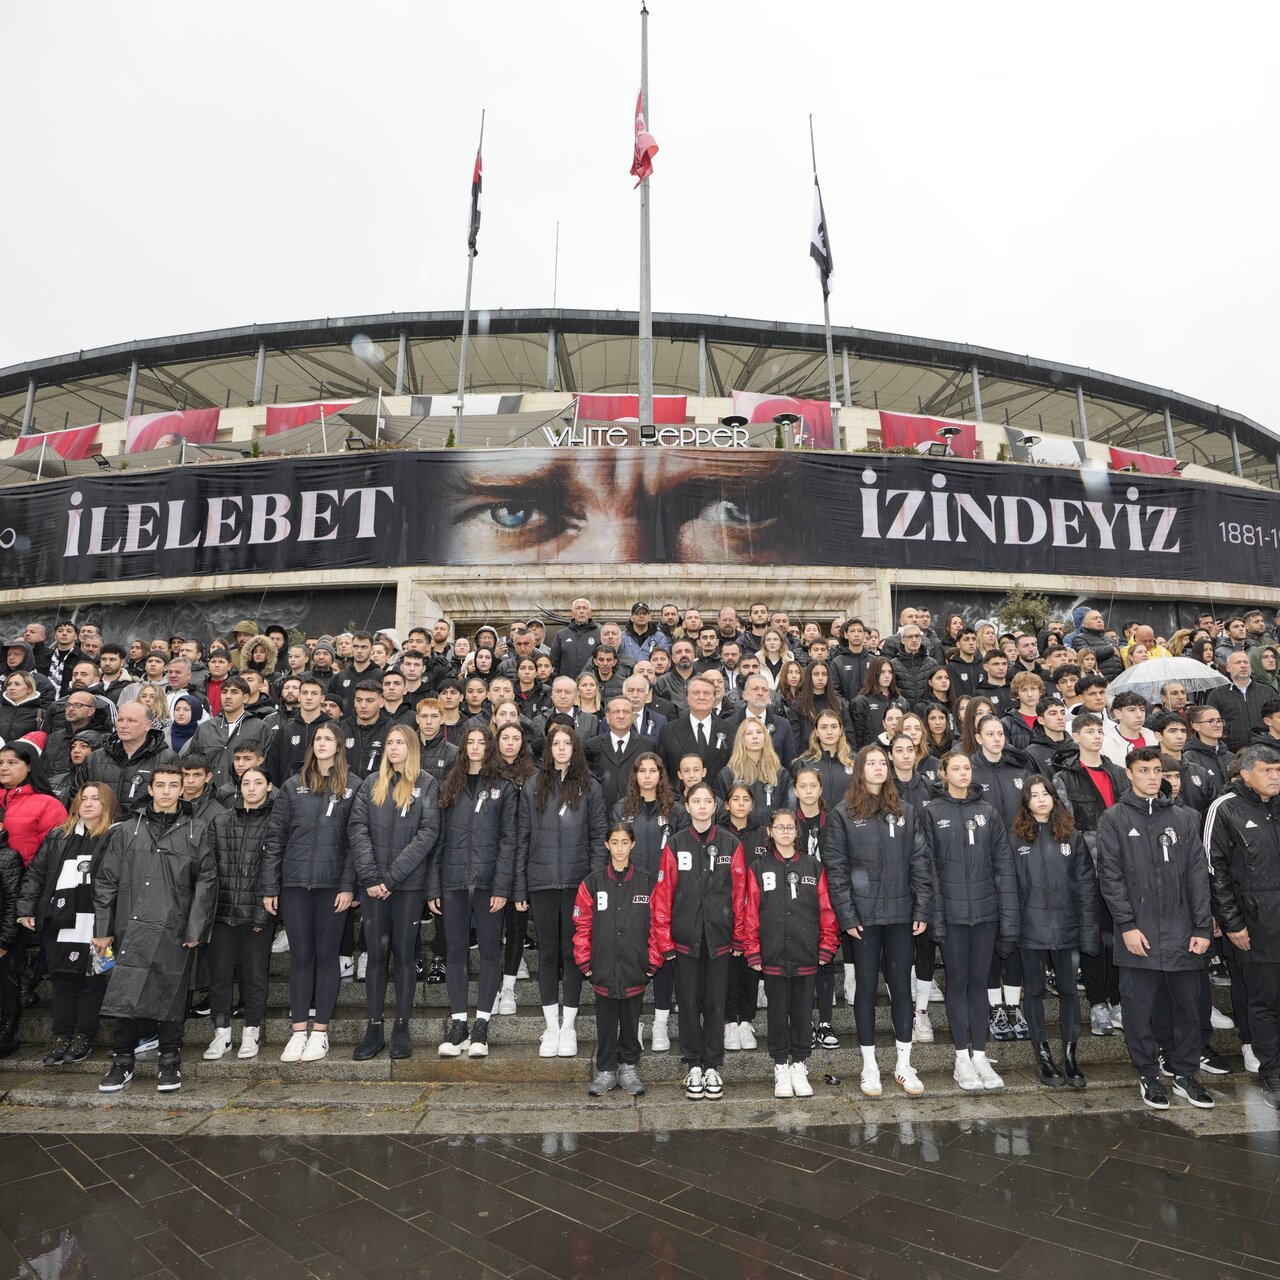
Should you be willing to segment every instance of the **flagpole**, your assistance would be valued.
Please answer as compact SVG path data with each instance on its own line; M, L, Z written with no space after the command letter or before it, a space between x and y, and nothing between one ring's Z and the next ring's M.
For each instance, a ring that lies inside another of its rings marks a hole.
M455 445L461 445L466 377L466 366L468 349L473 272L476 249L468 247L468 266L460 349L457 401L455 407L455 424L454 433ZM481 128L477 154L482 150L485 112L482 108Z
M823 295L825 339L830 403L836 403L835 364L829 306L829 295L824 287ZM817 181L816 155L816 147L814 139L813 116L810 112L809 122L811 141L811 152L815 182Z
M653 349L650 274L650 182L647 175L641 183L640 228L640 279L638 364L639 370L639 395L638 416L640 425L651 425L654 420L653 397ZM642 0L641 15L641 100L646 129L652 131L652 123L649 112L647 31L648 11L644 0Z

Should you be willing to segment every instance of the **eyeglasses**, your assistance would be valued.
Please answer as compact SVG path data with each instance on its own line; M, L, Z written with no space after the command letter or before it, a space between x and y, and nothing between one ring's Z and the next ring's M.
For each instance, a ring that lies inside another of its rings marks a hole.
M1198 721L1199 724L1216 725L1221 725L1225 722L1219 717L1211 718L1205 717Z

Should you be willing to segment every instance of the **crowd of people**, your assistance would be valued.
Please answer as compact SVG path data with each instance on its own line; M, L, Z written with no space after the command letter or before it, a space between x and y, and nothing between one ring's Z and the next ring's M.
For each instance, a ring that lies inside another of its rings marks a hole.
M1280 1107L1280 621L1256 609L1161 636L1137 620L1111 631L1097 609L1012 634L908 606L888 636L853 618L798 622L762 601L716 613L636 602L625 621L598 621L582 597L552 636L538 618L461 635L446 618L410 630L303 636L245 618L226 637L106 638L94 623L31 624L7 642L0 708L0 1057L19 1049L22 1012L49 986L54 1037L43 1060L52 1069L93 1054L101 1016L115 1019L104 1094L129 1086L138 1053L158 1050L158 1089L180 1089L182 1041L193 1014L211 1019L206 1060L261 1052L271 953L288 950L291 1033L278 1054L284 1064L323 1059L342 980L364 981L368 1018L354 1058L409 1057L416 982L444 983L450 1012L436 1050L442 1058L487 1056L492 1018L515 1014L533 921L543 1057L576 1057L583 982L594 989L595 1073L588 1092L643 1092L641 1053L672 1051L671 1010L688 1099L723 1097L726 1055L757 1050L760 1010L778 1098L809 1096L808 1059L841 1043L832 1025L837 987L852 1011L865 1095L882 1095L875 1012L882 984L889 994L893 1081L908 1096L924 1093L911 1048L935 1040L931 1004L943 1003L961 1091L1000 1090L989 1042L1021 1043L1045 1087L1085 1087L1077 1039L1123 1033L1146 1106L1169 1107L1167 1088L1194 1106L1214 1105L1202 1078L1231 1072L1211 1033L1233 1026L1267 1104ZM1185 657L1183 678L1134 684L1143 662ZM1060 1045L1049 1041L1045 994L1058 998ZM1212 985L1230 986L1231 1018L1214 1008ZM642 1027L642 999L652 985L653 1017Z

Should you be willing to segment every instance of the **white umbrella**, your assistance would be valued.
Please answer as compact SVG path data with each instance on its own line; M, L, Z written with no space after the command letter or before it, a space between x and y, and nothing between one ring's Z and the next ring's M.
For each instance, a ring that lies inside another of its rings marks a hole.
M1190 658L1174 657L1147 660L1130 667L1108 685L1106 692L1107 705L1111 704L1115 696L1123 692L1133 691L1141 694L1150 701L1158 699L1161 687L1170 682L1180 683L1190 695L1225 685L1229 680L1214 668Z

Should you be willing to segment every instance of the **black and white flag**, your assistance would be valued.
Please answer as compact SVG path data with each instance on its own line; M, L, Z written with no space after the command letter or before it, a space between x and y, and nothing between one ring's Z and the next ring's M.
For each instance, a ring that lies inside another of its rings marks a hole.
M815 173L815 183L810 247L809 251L822 286L824 297L829 296L834 269L833 261L818 179Z

